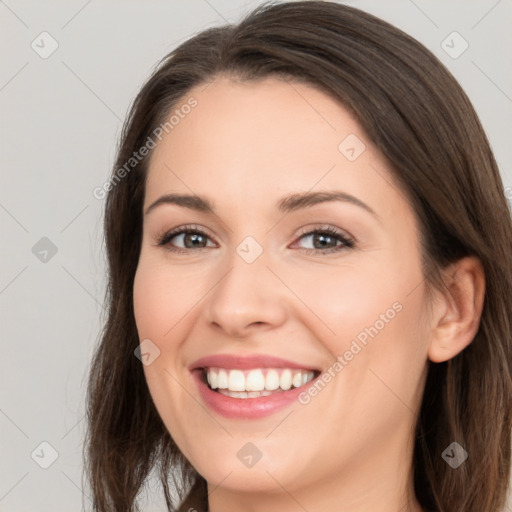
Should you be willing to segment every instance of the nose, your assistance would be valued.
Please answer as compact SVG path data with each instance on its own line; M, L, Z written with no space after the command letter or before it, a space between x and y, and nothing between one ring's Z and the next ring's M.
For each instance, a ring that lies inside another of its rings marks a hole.
M254 262L248 263L235 253L228 263L229 267L207 296L203 309L203 313L210 327L217 329L232 338L244 338L259 330L265 330L278 327L286 321L288 311L286 294L283 286L272 271L267 268L266 261L263 254Z

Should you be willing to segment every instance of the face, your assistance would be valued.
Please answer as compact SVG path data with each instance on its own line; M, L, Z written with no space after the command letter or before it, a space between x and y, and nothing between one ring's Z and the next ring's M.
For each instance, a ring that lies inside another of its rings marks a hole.
M167 132L152 153L146 188L142 245L134 286L134 307L139 336L150 353L144 369L151 396L169 432L188 460L210 484L237 491L321 490L352 481L358 493L391 478L410 463L412 432L424 385L428 341L427 314L416 219L411 206L394 181L386 162L345 107L313 87L271 79L242 83L220 78L189 93L198 103ZM363 485L355 476L365 473Z

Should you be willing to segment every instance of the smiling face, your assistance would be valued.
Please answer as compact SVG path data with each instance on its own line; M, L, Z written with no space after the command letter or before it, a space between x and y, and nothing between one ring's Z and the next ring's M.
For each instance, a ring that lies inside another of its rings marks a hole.
M198 105L165 135L152 154L146 188L142 247L134 284L134 305L138 334L159 356L144 368L149 390L166 427L188 460L211 485L223 484L210 496L212 501L233 492L290 493L308 510L316 510L332 489L354 504L361 494L381 499L384 488L409 477L413 431L425 379L429 333L416 218L410 205L394 181L385 161L347 110L325 94L309 86L272 79L239 83L221 77L205 88L204 84L190 92Z

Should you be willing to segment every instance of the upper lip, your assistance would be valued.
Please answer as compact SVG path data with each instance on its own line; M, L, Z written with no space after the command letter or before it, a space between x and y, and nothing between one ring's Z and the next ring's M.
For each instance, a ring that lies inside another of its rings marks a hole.
M228 369L241 369L264 368L283 368L304 369L314 371L318 369L309 365L295 362L278 357L262 354L247 355L227 354L217 354L203 357L193 362L189 367L190 370L202 368L213 367Z

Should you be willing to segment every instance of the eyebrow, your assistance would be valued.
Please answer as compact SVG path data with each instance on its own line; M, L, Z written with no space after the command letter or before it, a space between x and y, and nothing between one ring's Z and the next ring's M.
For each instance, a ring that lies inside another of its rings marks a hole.
M279 200L277 204L277 208L280 212L285 213L311 207L318 204L327 202L338 201L354 204L370 213L375 217L379 218L376 212L368 205L356 197L341 191L325 191L323 192L315 192L295 193L284 197ZM167 194L162 196L152 203L145 211L146 215L160 205L165 204L174 204L183 207L201 212L214 213L215 208L212 202L205 198L196 195L176 194Z

